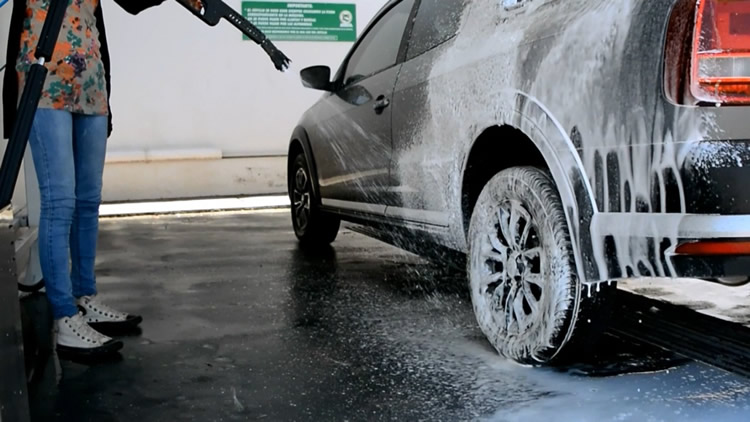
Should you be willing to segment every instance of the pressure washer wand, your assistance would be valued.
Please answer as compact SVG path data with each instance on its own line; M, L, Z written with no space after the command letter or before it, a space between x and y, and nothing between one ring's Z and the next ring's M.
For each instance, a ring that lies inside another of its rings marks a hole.
M283 72L289 68L291 60L286 56L267 38L263 32L237 12L221 0L176 0L197 17L210 26L216 26L222 17L229 22L252 40L261 46L271 59L274 64L276 69ZM202 6L200 10L195 7L199 4Z
M68 0L51 0L43 25L39 40L35 52L36 61L31 66L27 76L9 141L5 151L0 169L0 210L10 204L17 181L32 125L42 93L48 71L44 65L47 61L51 60L64 19L68 4ZM5 71L15 71L10 68Z

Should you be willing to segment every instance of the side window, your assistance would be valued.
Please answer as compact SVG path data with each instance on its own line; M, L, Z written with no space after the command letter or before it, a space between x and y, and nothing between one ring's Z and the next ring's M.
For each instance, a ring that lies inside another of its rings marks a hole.
M399 52L406 26L414 4L414 0L404 0L390 10L372 27L349 60L344 78L345 85L372 75L395 65L397 61Z
M407 54L407 60L414 58L447 41L456 35L459 28L461 16L468 2L467 0L421 0L412 31Z

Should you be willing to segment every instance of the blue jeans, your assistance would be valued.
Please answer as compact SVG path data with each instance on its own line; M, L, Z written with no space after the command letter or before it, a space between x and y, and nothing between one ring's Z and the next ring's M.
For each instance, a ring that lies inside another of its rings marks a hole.
M89 115L75 114L65 111L39 108L36 114L29 140L39 185L41 200L41 210L39 232L39 254L48 299L55 319L73 316L78 312L76 298L97 294L94 271L98 232L99 207L101 200L102 180L107 141L108 119L106 115Z

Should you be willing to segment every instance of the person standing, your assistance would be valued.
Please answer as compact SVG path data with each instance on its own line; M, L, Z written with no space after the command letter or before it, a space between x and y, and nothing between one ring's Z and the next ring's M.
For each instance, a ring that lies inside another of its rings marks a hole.
M52 58L47 64L48 73L31 130L29 141L39 185L41 201L41 211L38 240L41 265L48 299L54 318L54 331L58 352L77 355L90 355L115 352L123 347L123 343L101 333L107 328L135 327L142 322L142 317L115 310L103 303L98 296L94 269L97 245L99 212L107 140L112 131L112 115L109 101L111 88L109 55L100 0L68 0L68 7ZM4 115L4 137L10 137L26 76L35 59L34 55L51 0L15 0L12 13L6 63L15 63L15 73L9 64L4 77L3 103ZM164 0L115 0L118 5L131 14L135 15L149 8L162 4Z

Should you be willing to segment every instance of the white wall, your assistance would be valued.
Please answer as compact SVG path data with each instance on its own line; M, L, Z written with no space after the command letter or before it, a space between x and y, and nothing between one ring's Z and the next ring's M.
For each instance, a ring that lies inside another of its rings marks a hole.
M326 64L335 69L351 46L349 42L280 42L274 43L293 60L292 68L286 73L277 72L261 48L251 41L244 41L240 32L224 21L215 27L206 26L175 2L167 1L159 7L131 16L118 7L113 0L103 0L103 4L112 58L112 102L115 128L110 145L110 149L165 147L217 147L227 156L284 153L292 129L302 112L319 97L321 93L303 88L299 79L299 70L309 65ZM381 0L331 1L357 3L358 30L362 29L385 1ZM229 5L240 11L241 0L227 0Z
M253 42L244 40L241 33L223 19L215 28L207 26L174 1L167 0L160 6L133 17L110 0L102 0L112 64L112 105L114 117L114 131L109 141L104 190L104 201L143 200L282 192L285 185L283 159L291 132L300 115L320 97L320 92L302 88L298 72L306 66L322 64L331 66L334 72L353 43L347 42L274 42L293 61L291 69L285 73L277 71L263 50ZM357 34L361 31L386 0L326 0L330 3L355 3L357 7ZM11 3L0 9L0 44L4 59ZM241 0L224 0L237 11L241 10ZM272 161L258 156L277 156Z

